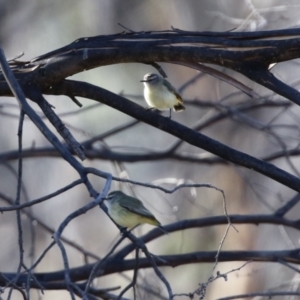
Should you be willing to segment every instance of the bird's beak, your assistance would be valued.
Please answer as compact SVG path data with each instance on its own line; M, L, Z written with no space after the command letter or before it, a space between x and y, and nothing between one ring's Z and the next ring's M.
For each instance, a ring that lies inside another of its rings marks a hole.
M146 80L142 80L139 82L149 82Z

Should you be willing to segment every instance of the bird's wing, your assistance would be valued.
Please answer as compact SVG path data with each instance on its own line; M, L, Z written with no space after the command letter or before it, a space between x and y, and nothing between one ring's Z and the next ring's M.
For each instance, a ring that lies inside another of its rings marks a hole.
M182 97L181 96L177 90L171 85L171 83L166 80L165 81L165 86L167 87L170 92L174 93L179 102L179 103L183 103Z
M146 209L141 201L133 197L127 197L130 198L126 204L127 200L127 199L121 203L119 205L125 209L133 213L140 215L156 220L156 219L152 213L147 209ZM129 202L133 202L136 204L137 208L132 207L132 203L131 205Z

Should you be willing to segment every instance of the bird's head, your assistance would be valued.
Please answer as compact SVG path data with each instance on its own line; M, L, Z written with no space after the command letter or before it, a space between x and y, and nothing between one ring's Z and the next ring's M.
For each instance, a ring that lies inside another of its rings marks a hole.
M148 84L153 85L159 83L162 79L163 81L163 78L157 74L151 73L149 73L145 75L143 80L140 81L143 82L146 84Z
M109 201L117 198L122 196L123 194L123 192L119 191L114 191L110 192L106 198L107 201Z

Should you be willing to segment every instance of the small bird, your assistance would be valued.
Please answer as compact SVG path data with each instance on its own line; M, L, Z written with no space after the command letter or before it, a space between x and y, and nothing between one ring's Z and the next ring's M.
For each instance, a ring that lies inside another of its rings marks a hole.
M157 226L166 233L167 233L162 227L159 221L155 217L143 204L139 199L132 197L127 195L121 191L113 191L108 194L106 199L107 201L108 213L113 220L119 225L124 227L131 228L141 224L146 223Z
M144 97L147 103L151 108L155 108L161 110L165 110L170 109L170 119L171 117L171 107L177 112L181 111L185 109L181 95L179 93L168 81L158 74L149 73L145 75L143 80L140 81L144 83Z

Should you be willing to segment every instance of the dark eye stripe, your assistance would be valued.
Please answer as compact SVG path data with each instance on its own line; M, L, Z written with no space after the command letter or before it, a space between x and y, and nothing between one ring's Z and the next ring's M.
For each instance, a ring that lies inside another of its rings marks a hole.
M147 76L146 79L147 81L151 81L156 79L158 77L155 75L149 75L151 76Z
M110 193L109 193L107 197L107 199L111 199L117 195L118 195L118 191L114 191Z

